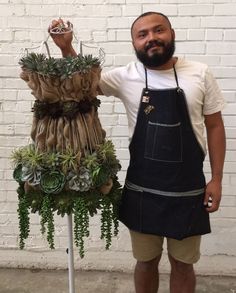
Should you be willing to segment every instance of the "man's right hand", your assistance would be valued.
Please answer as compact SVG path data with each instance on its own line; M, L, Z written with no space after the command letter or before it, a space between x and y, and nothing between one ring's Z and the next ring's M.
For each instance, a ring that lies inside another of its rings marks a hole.
M73 31L68 27L71 25L70 22L65 23L62 19L57 19L59 20L53 20L48 29L48 31L54 42L61 50L63 57L70 56L76 56L77 54L73 48L72 44L73 36ZM62 31L60 33L56 32L58 31Z

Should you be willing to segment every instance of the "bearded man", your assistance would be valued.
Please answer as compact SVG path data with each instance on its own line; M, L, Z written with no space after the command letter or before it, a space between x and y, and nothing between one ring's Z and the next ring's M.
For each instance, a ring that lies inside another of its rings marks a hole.
M196 279L193 266L200 258L200 248L201 236L210 232L209 213L214 212L219 208L221 197L221 187L225 150L225 133L221 113L225 103L216 81L207 65L197 62L188 61L174 55L175 49L175 33L167 16L157 12L148 12L139 16L132 25L131 32L133 46L138 60L127 65L103 73L100 82L100 90L102 94L119 98L124 104L127 113L130 136L130 161L124 187L122 201L119 212L120 220L129 228L132 244L133 254L137 261L134 276L136 293L157 293L159 284L158 265L162 254L164 237L166 238L168 255L171 266L170 283L170 293L195 293ZM68 34L63 37L52 35L55 42L61 49L63 56L77 55L71 45L72 36ZM203 163L206 153L206 143L208 146L212 177L207 184L203 171ZM204 128L206 127L207 141L204 136ZM53 21L52 26L56 26L59 22Z

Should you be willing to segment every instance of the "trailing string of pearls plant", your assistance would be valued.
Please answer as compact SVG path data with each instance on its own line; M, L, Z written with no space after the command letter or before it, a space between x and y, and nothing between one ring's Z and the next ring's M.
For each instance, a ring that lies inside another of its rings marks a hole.
M100 76L101 68L99 59L90 55L61 58L48 57L43 54L29 53L20 59L19 63L22 70L20 76L27 84L35 98L33 109L33 120L31 134L32 143L14 150L12 156L14 167L13 177L20 184L17 190L19 201L18 209L20 236L19 246L23 250L30 231L30 222L29 218L30 212L34 213L38 212L41 218L41 233L47 233L47 238L50 248L54 248L54 212L61 216L74 214L74 241L79 250L80 256L84 257L84 237L89 237L89 218L101 210L101 237L106 243L106 250L110 247L113 235L118 235L118 207L121 195L121 186L118 181L117 174L121 167L116 157L113 143L105 138L106 134L102 128L98 116L98 108L101 102L97 98L97 89Z

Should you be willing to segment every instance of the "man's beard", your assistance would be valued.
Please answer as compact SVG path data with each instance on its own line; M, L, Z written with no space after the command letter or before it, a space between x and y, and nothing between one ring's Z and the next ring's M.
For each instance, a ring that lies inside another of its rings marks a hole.
M140 62L142 62L145 66L150 68L154 67L158 67L163 65L171 59L175 51L175 41L173 38L169 43L165 43L155 40L149 42L146 46L144 50L139 50L139 51L134 48L135 50L136 55ZM147 51L155 45L157 45L164 48L162 53L155 52L154 51L152 56L148 55Z

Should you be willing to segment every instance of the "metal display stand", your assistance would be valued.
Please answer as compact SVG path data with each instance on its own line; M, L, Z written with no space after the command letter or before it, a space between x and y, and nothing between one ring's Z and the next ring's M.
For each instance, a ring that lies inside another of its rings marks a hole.
M72 214L68 215L67 215L68 233L68 247L67 251L68 255L68 264L69 282L69 293L75 293L75 286L74 267L74 260L73 241L73 235L72 218Z
M73 229L72 214L68 215L67 214L68 232L68 247L67 251L68 255L68 261L69 279L69 293L75 293L75 285L74 266L74 261L73 242ZM80 54L83 54L83 47L89 48L92 49L97 49L98 51L98 58L100 59L100 63L103 64L105 59L105 53L103 49L99 47L88 44L85 44L81 41L79 42L74 34L74 38L78 41L79 46L78 45L78 50ZM46 41L45 43L48 55L50 56L50 54L47 43Z

